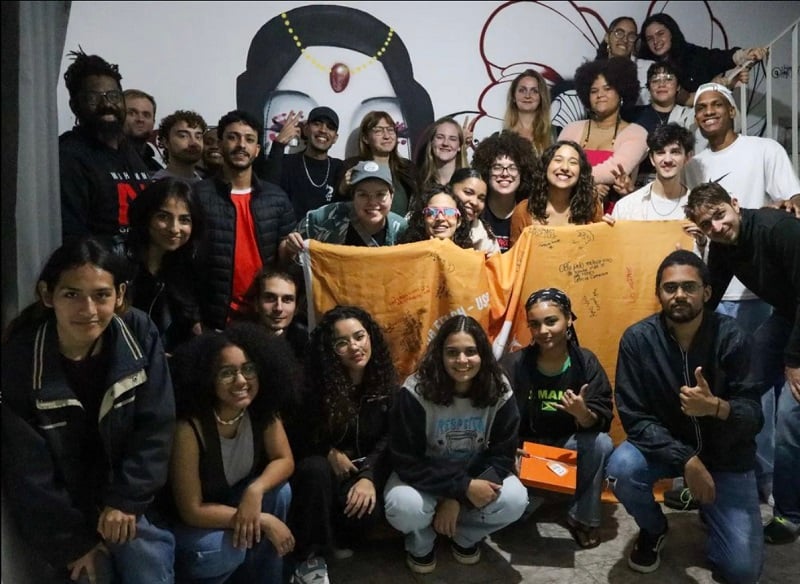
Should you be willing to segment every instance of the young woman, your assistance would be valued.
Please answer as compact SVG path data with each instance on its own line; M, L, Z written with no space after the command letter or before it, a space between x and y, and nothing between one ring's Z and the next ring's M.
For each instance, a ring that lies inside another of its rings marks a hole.
M424 207L412 211L408 221L408 228L401 239L401 243L408 243L427 240L432 238L452 240L455 244L464 249L473 249L473 243L470 236L470 224L466 219L466 210L460 200L454 195L440 188L427 193L419 203Z
M464 129L452 117L445 117L434 122L427 135L427 139L422 143L421 158L419 164L421 190L425 192L444 187L449 181L456 170L468 166L467 151L467 146Z
M590 119L569 123L560 134L557 140L569 140L579 143L584 150L591 165L597 192L605 201L605 211L609 212L620 195L612 190L618 174L629 175L634 182L638 165L647 155L647 131L639 125L625 121L623 111L633 107L636 102L639 91L636 67L628 58L614 57L606 60L586 62L577 69L575 75L576 90L580 99L590 113Z
M513 132L526 139L532 144L535 156L539 155L553 142L553 132L551 124L550 107L550 93L546 82L540 73L532 69L527 69L521 73L514 79L509 87L505 116L503 122L503 130Z
M176 537L178 576L193 582L233 582L269 584L282 581L282 557L294 548L294 538L286 523L291 496L288 480L294 469L293 456L279 414L292 392L292 358L289 346L254 323L233 323L224 332L208 332L180 347L172 359L179 415L172 455L170 479L174 502L178 517L173 529ZM235 573L233 580L225 579Z
M510 385L493 356L488 337L476 320L469 316L457 315L445 321L429 345L417 371L407 379L397 397L391 418L390 449L394 471L387 482L385 495L386 517L391 525L405 534L406 561L412 572L431 573L436 568L435 543L437 532L451 539L454 558L461 564L476 564L480 559L479 544L483 538L518 519L527 505L527 491L513 472L519 415Z
M463 204L467 221L470 226L470 239L472 240L474 249L484 252L488 255L501 251L496 238L482 218L486 203L488 187L486 181L479 171L472 168L463 168L455 171L446 189L455 195Z
M511 219L511 245L513 246L524 228L535 223L555 226L571 224L583 225L601 220L603 213L602 206L595 195L591 167L582 148L573 141L558 141L545 150L534 178L532 191L527 201L517 204Z
M197 291L193 285L198 281L195 260L204 236L204 214L189 183L179 179L167 178L149 184L129 206L129 221L128 256L133 265L133 274L128 293L131 304L147 313L158 327L166 351L170 353L181 343L200 333L201 318Z
M611 386L603 369L593 352L579 346L573 325L575 319L569 298L561 290L549 288L533 292L526 302L528 323L532 336L532 345L504 356L501 363L510 377L521 416L519 435L521 441L528 441L577 450L578 455L576 492L566 520L575 541L582 548L596 547L600 542L597 530L601 520L601 496L606 462L614 447L607 432L613 415Z
M301 584L327 581L326 555L342 558L352 555L350 548L383 517L382 493L389 469L386 451L390 408L397 389L396 373L386 341L379 325L365 310L354 306L338 306L325 313L311 335L305 371L307 386L299 407L289 416L290 438L297 460L296 470L292 478L293 500L290 524L296 540L294 579Z
M114 572L126 574L126 583L173 582L174 538L168 530L159 526L152 502L166 480L175 414L172 384L157 329L142 311L124 308L126 261L91 237L69 241L50 256L37 281L35 302L10 324L2 348L2 445L3 505L15 521L20 544L36 572L27 581L40 583L75 581L107 584L115 580Z
M501 253L507 251L510 247L511 216L517 203L527 199L530 195L533 177L536 167L536 159L529 141L512 132L503 132L483 139L476 149L473 158L473 167L484 176L489 178L486 206L482 216L496 237Z

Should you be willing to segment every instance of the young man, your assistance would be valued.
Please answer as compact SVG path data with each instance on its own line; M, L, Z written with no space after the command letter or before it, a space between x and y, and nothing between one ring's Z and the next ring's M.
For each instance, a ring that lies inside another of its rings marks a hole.
M276 261L284 239L292 230L296 222L291 204L284 192L274 184L260 181L253 173L252 165L260 150L262 128L258 120L250 114L241 110L233 110L222 117L217 125L223 159L222 174L200 181L193 186L207 217L207 254L204 259L207 270L206 297L202 301L205 325L221 330L231 318L248 318L252 316L252 286L255 276L263 266Z
M303 239L313 239L328 243L373 247L395 245L407 228L407 222L405 218L390 211L394 194L391 172L387 166L373 161L360 161L352 170L350 181L350 190L353 201L342 201L329 204L307 213L298 224L296 230L286 239L287 251L294 258L303 248Z
M754 471L755 447L754 437L762 425L759 385L748 377L750 348L747 337L733 318L703 309L712 293L708 268L695 253L679 249L666 257L657 271L656 294L663 310L627 328L620 342L616 376L615 401L627 437L611 455L606 474L614 493L641 529L627 562L631 569L647 574L657 570L669 523L652 495L653 483L662 478L684 475L688 488L700 505L709 529L708 559L727 581L743 584L756 583L762 570L763 552L759 504Z
M667 62L654 62L647 71L647 85L650 96L650 104L639 108L635 122L645 128L650 136L659 127L670 123L674 123L694 133L696 129L693 109L677 103L677 96L679 91L678 74L674 66ZM640 165L637 177L637 186L642 186L653 180L656 172L652 163L649 159L645 159ZM707 141L696 131L695 135L696 153L705 148Z
M256 310L261 324L272 334L284 338L290 345L299 362L303 362L306 347L309 337L307 328L300 322L301 318L297 313L299 299L298 295L299 287L297 277L287 269L272 267L266 267L256 276L256 285L257 293Z
M767 208L745 209L718 183L704 183L691 190L685 214L711 239L708 261L714 293L709 302L709 309L716 307L725 288L734 276L772 307L772 313L753 333L753 374L765 390L777 387L779 392L775 428L775 457L773 477L774 517L764 528L764 537L768 543L788 543L797 539L800 528L800 398L800 279L800 219L782 210ZM780 391L785 376L788 387Z
M195 166L201 161L203 153L203 137L207 127L205 120L195 111L179 110L161 120L158 132L159 143L164 150L167 166L153 175L153 180L158 180L164 178L180 178L192 184L202 179Z
M77 120L77 126L59 137L62 231L63 240L90 234L97 236L120 253L124 253L128 227L128 205L139 193L149 178L148 170L141 158L125 138L122 131L125 120L125 105L118 66L110 64L101 57L72 51L73 62L63 76L70 96L69 105Z
M300 114L291 112L283 129L272 143L267 164L265 179L280 185L286 192L292 202L296 217L301 218L309 211L332 202L337 186L341 180L343 161L328 154L338 138L339 118L335 111L323 106L312 109L305 123L299 121ZM306 150L288 155L283 155L284 147L299 136L303 137L306 143Z
M151 140L155 124L156 104L153 96L139 89L127 89L123 93L125 99L126 115L123 132L131 144L143 160L150 171L155 172L164 167L163 158L161 153Z

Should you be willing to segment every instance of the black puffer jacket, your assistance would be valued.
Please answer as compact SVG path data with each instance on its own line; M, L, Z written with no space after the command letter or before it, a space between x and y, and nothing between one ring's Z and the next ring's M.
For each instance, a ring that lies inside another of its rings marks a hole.
M220 178L211 178L195 183L194 189L204 209L207 220L207 237L201 265L203 283L201 300L204 323L211 328L224 328L227 319L233 283L236 224L236 210L230 198L231 184ZM255 223L255 228L262 264L276 262L279 242L292 231L297 223L290 200L284 191L274 184L260 181L253 175L250 210Z

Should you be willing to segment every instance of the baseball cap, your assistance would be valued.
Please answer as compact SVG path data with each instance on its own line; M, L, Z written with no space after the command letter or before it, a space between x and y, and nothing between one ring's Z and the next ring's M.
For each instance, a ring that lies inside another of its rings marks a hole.
M331 108L322 106L312 109L308 116L307 121L309 123L322 120L330 122L334 128L338 130L339 124L339 119L336 113Z
M696 106L697 101L702 93L713 91L720 93L724 97L725 97L732 107L736 108L737 107L731 90L722 84L710 82L701 85L696 89L693 105L693 107Z
M372 178L381 180L389 185L392 190L394 189L393 185L391 172L388 166L371 161L361 161L353 168L350 179L351 187L364 180Z

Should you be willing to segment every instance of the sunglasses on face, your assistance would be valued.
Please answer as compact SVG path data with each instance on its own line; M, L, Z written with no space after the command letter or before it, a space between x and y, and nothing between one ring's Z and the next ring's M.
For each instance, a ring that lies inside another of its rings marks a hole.
M447 207L425 207L422 212L424 218L436 218L440 215L446 218L456 218L460 217L460 212L457 208Z

